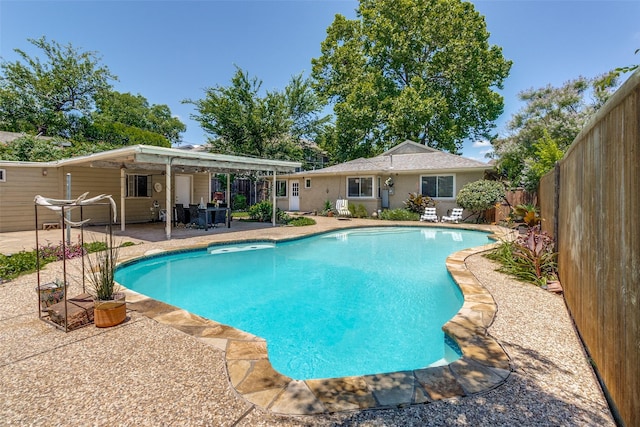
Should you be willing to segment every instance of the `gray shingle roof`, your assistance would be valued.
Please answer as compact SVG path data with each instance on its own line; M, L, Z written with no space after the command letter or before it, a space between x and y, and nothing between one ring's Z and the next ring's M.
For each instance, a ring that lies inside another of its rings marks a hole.
M399 172L446 171L475 170L491 169L491 165L482 162L423 146L409 141L405 142L379 156L371 158L361 158L325 168L312 171L305 171L304 175L316 174L320 175L329 174L345 174L355 172L386 172L390 171Z

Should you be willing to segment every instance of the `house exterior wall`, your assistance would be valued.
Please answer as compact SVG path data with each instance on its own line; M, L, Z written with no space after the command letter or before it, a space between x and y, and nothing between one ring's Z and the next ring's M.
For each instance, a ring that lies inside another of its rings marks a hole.
M121 222L120 169L79 167L50 167L17 165L0 167L5 171L6 182L0 182L0 232L34 230L36 226L34 198L39 195L49 198L66 199L66 174L71 173L71 198L75 199L85 192L89 192L88 197L94 197L101 194L111 195L117 206L117 223ZM158 219L159 209L165 209L166 201L165 176L158 172L143 170L127 169L126 174L150 175L151 197L131 197L125 199L126 223L140 223ZM205 202L209 200L209 174L193 174L192 203L199 203L201 196ZM102 206L87 206L82 208L82 215L84 219L90 218L92 224L103 224L109 222L109 210ZM60 223L60 217L58 213L44 207L38 207L38 228L42 229L44 223ZM70 217L74 221L80 220L80 209L73 209ZM156 192L152 185L159 181L162 185L161 192ZM159 208L153 208L154 201L158 202ZM46 168L47 175L42 174Z
M201 199L205 204L211 201L212 197L210 193L210 176L207 172L207 174L199 173L201 174L193 174L193 192L192 199L191 203L195 204L199 204Z
M333 208L337 199L345 198L349 201L349 205L363 205L370 215L381 208L382 201L381 196L383 190L389 189L389 209L405 208L404 202L408 199L410 193L421 193L421 177L427 175L454 175L454 194L458 193L463 186L470 182L476 181L483 178L483 172L479 171L468 172L413 173L407 174L373 174L361 173L349 175L317 175L286 177L280 178L291 180L295 179L300 181L300 211L305 212L322 211L326 200L331 201ZM373 198L347 198L347 179L353 176L361 176L366 177L373 176ZM454 198L437 198L436 212L438 216L446 215L457 205ZM286 197L277 197L277 205L280 209L289 210L289 193ZM393 187L387 187L385 182L390 176L393 180ZM311 182L310 188L305 188L305 182L309 178Z
M49 168L22 166L18 167L10 166L1 166L4 171L6 180L0 183L0 232L28 230L35 228L35 210L34 199L36 195L58 198L62 190L62 179L59 172L56 168ZM47 222L59 222L59 215L48 209L39 209L38 218L40 224ZM43 175L45 169L47 174Z

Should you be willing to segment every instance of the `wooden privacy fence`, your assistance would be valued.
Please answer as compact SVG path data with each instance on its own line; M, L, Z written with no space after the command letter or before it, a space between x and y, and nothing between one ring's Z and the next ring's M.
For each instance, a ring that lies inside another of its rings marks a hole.
M640 152L640 70L637 70L602 108L578 136L556 168L541 180L539 191L543 228L555 235L557 243L559 272L567 303L579 331L607 390L619 420L628 426L640 426Z

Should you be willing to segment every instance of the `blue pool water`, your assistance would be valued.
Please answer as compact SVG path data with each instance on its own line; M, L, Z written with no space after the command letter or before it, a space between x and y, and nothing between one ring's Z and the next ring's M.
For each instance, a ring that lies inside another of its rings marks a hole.
M218 246L146 259L118 268L115 279L127 288L202 316L254 334L267 340L269 359L276 370L295 379L326 378L407 370L448 363L459 356L447 343L441 328L461 307L464 298L444 267L447 255L462 249L486 244L490 241L485 233L459 230L407 227L376 227L344 230L277 244L263 242Z

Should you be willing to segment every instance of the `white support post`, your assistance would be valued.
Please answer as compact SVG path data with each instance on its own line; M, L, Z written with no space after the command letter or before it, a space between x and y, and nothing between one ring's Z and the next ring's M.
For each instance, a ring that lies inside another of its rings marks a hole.
M272 226L276 227L276 194L277 190L276 185L276 171L274 168L273 172L273 176L272 197Z
M126 220L125 211L126 189L126 176L124 166L120 170L120 207L121 231L125 231L125 218Z
M171 176L171 160L166 164L165 173L165 186L166 196L165 200L166 206L166 212L165 219L166 217L165 229L166 239L169 240L171 239L171 230L173 219L173 211L172 194L173 192L171 184L172 181Z

